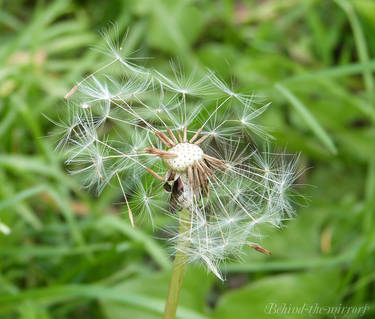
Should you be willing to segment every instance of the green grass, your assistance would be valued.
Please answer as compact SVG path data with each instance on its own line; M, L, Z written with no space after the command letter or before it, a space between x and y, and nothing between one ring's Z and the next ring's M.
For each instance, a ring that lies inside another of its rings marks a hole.
M189 267L182 294L178 318L273 318L263 310L270 302L300 306L306 304L359 306L368 304L367 318L374 317L375 241L375 98L373 73L375 69L375 5L372 0L209 1L169 0L111 1L105 2L56 0L52 1L0 1L0 221L12 228L9 237L0 233L0 319L44 319L87 318L100 319L135 318L160 318L167 291L171 262L164 242L156 238L163 236L146 221L131 229L124 208L120 206L121 196L117 188L108 187L100 197L80 188L79 180L66 173L61 154L54 151L53 126L43 115L56 119L64 103L63 97L76 81L105 63L104 57L97 51L88 49L104 44L98 32L107 27L113 33L111 22L116 23L122 34L129 27L127 52L138 50L135 55L153 57L143 62L166 72L170 58L177 60L187 69L209 67L244 91L262 96L273 104L260 121L271 129L276 147L291 152L301 153L300 166L307 169L299 182L306 185L299 188L307 203L297 208L299 215L282 230L268 230L262 244L274 254L270 257L248 250L242 260L222 267L228 280L223 284L199 267ZM156 229L171 222L156 212ZM286 318L309 318L305 315L291 315ZM313 318L328 318L322 314Z

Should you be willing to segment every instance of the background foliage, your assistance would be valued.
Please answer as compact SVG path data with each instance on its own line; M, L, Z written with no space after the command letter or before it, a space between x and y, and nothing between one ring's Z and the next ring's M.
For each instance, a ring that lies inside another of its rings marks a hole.
M301 166L309 168L299 182L308 185L299 190L308 198L308 204L298 208L299 216L284 229L269 231L262 244L274 254L265 257L249 249L241 262L225 266L227 281L222 283L199 267L190 267L185 281L179 318L304 318L308 315L269 315L263 310L269 302L290 305L369 305L368 318L374 317L375 238L375 97L373 72L375 65L375 2L371 0L205 1L192 0L86 1L8 1L0 2L0 218L13 231L8 237L0 232L0 317L25 319L42 318L160 318L167 290L171 262L159 234L146 222L131 230L122 205L119 189L109 187L99 198L80 188L78 180L66 174L61 156L54 151L53 141L45 137L53 131L53 126L42 114L56 119L57 112L64 104L63 97L74 83L103 63L103 54L87 48L103 42L98 32L114 21L122 32L129 28L127 51L139 50L135 55L153 57L143 63L166 71L171 57L187 67L210 67L245 92L251 91L272 101L272 105L262 118L262 124L270 127L279 147L290 152L301 152ZM160 227L169 222L161 216L155 222Z

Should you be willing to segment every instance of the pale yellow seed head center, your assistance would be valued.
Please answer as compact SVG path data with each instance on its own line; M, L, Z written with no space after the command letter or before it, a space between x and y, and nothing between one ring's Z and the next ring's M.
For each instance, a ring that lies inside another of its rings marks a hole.
M190 167L197 161L202 160L204 154L202 150L198 145L187 143L180 143L168 150L169 153L176 154L178 157L168 159L164 159L166 164L172 171L181 172L185 171Z

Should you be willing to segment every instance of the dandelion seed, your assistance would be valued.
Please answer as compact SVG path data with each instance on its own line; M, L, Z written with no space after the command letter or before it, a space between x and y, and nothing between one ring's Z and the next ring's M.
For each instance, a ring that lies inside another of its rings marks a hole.
M208 74L207 76L209 80L215 88L222 92L228 99L234 99L238 101L244 105L248 105L248 106L252 105L252 103L254 96L252 95L244 94L236 92L235 92L225 83L212 71L208 69Z
M5 224L1 222L0 223L0 232L1 232L5 235L9 235L11 233L11 229Z

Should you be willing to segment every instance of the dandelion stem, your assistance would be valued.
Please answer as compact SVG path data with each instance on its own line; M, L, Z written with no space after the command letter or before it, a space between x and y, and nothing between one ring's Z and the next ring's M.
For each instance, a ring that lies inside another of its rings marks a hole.
M186 266L188 260L188 256L184 252L189 245L189 241L186 240L185 236L181 236L179 240L177 246L176 254L169 286L168 294L164 312L163 319L174 319L176 315L179 299L181 289ZM191 214L189 210L182 210L180 213L180 220L179 233L182 234L187 232L190 228L190 222Z

